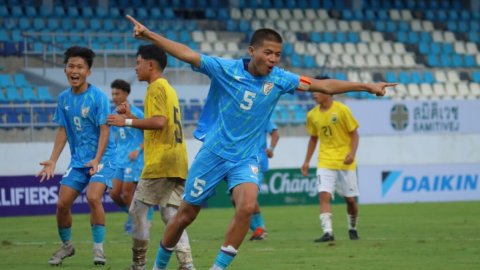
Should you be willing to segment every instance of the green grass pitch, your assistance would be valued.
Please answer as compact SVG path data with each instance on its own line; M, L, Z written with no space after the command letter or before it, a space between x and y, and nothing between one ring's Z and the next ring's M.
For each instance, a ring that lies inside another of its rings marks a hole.
M463 270L480 269L480 202L459 202L457 203L431 203L372 205L360 205L359 235L361 239L357 241L348 240L346 220L345 205L333 205L333 223L336 240L334 243L314 243L313 240L321 235L317 205L274 207L263 207L262 211L269 231L269 237L266 241L250 242L246 238L229 270L249 270L266 269L270 270L319 269L415 269L430 270L448 269ZM0 218L0 269L53 269L47 263L48 258L59 246L54 215L30 217ZM129 265L131 256L131 238L123 233L123 223L127 217L124 213L107 213L107 231L105 243L105 250L108 262L105 266L92 266L92 246L88 215L81 214L75 215L72 238L76 251L75 257L67 258L59 268L69 270L102 269L122 270ZM197 270L209 269L223 240L224 231L233 214L233 209L204 209L189 230L195 265ZM151 269L159 240L164 227L157 211L151 233L151 238L147 269ZM169 269L177 269L177 264L173 255Z

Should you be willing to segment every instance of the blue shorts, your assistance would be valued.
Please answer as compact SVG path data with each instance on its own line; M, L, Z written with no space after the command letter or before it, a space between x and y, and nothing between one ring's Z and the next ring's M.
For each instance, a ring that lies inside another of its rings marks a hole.
M186 202L192 205L200 205L215 194L215 189L218 183L222 180L226 180L228 188L230 191L236 186L243 183L252 183L259 184L258 171L258 162L256 157L249 158L238 162L234 162L224 159L207 149L202 147L198 153L189 171L185 186L184 194L182 199Z
M117 168L115 171L113 179L115 179L119 180L123 182L138 182L141 175L142 170L140 168L136 167L127 167L123 168Z
M107 188L112 188L112 179L114 175L115 170L110 163L106 163L101 166L99 171L93 175L89 174L90 167L82 168L74 168L70 167L67 169L60 182L61 185L67 186L75 190L79 193L81 193L89 183L97 182L105 184Z

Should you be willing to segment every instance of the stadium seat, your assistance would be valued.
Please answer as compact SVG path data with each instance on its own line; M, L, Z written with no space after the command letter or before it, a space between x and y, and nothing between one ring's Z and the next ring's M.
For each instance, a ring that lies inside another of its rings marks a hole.
M15 87L7 87L6 90L6 97L8 101L16 103L20 103L24 101L25 101L20 95L18 91Z

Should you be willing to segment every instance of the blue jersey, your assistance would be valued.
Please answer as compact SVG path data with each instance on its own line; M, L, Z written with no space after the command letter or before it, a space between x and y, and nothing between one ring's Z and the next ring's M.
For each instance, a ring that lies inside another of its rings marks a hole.
M114 135L116 146L117 146L116 155L117 166L120 168L125 168L131 161L127 155L138 147L143 143L143 132L142 130L130 127L118 127L112 126L111 131ZM132 104L130 104L131 113L135 116L140 119L144 118L143 112ZM134 162L134 167L140 166L136 168L139 168L143 167L143 150ZM112 113L116 113L115 111Z
M65 128L68 142L71 154L71 162L69 167L76 168L81 168L96 156L100 131L100 125L105 125L110 106L108 97L99 89L90 84L85 92L75 95L69 87L58 95L58 105L54 117L54 121L61 126ZM112 162L115 157L115 146L113 138L113 134L110 133L109 142L104 152L100 163L110 162L112 165L116 162Z
M233 60L201 55L200 67L192 69L208 75L212 81L205 105L200 117L197 129L193 135L204 142L203 146L223 158L232 161L237 161L258 155L260 147L262 134L279 99L284 93L292 93L299 86L299 75L289 72L277 67L273 68L269 75L256 77L252 76L246 69L249 59L243 59Z
M274 130L278 130L275 124L270 120L267 124L263 133L262 134L260 149L258 157L260 170L262 172L267 172L269 164L268 157L266 153L267 145L267 134L271 134Z

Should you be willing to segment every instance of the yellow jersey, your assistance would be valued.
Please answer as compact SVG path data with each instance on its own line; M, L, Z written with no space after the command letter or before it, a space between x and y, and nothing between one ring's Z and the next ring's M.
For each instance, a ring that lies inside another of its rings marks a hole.
M157 130L144 130L144 166L141 177L145 179L171 177L176 177L186 179L187 175L188 165L186 146L183 135L180 108L176 92L164 78L160 78L148 85L145 100L144 115L145 119L155 116L164 116L167 120L164 128Z
M349 165L342 163L351 149L351 137L350 133L356 130L359 126L356 120L347 106L337 101L333 101L332 105L327 111L321 111L318 105L308 112L307 117L306 128L309 135L319 137L320 145L318 160L318 168L323 168L337 170L355 170L356 166L356 160Z

